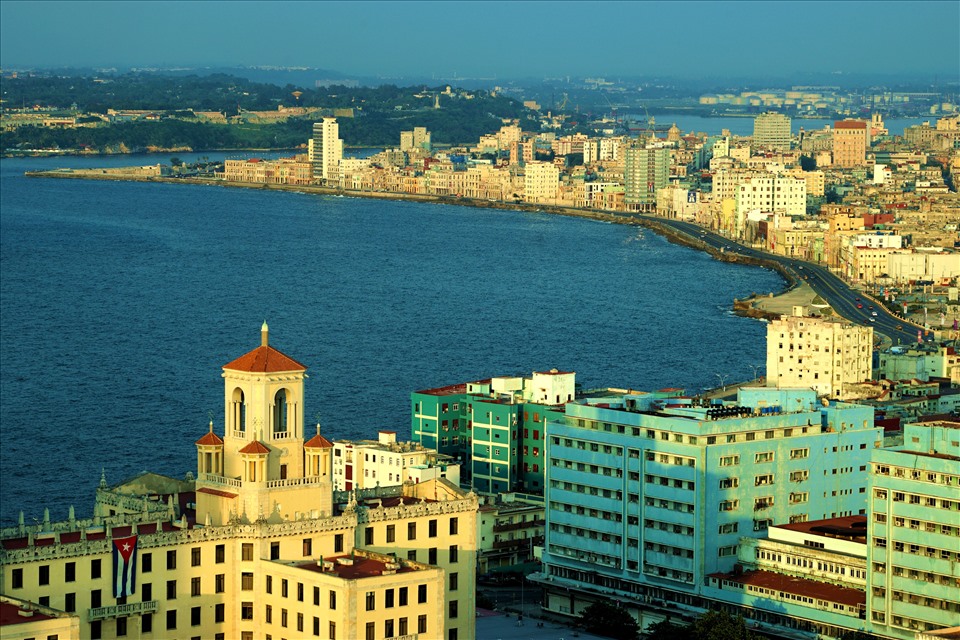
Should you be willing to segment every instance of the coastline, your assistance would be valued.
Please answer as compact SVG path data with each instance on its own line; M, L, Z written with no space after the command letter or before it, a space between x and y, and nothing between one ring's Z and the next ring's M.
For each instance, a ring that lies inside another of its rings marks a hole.
M311 185L271 184L227 181L213 178L141 176L115 173L99 173L97 169L83 170L27 171L24 176L36 178L83 179L111 181L199 185L344 197L428 203L569 216L609 223L644 227L665 238L668 242L705 252L720 261L770 269L777 272L784 281L784 287L778 292L769 292L775 298L793 290L798 284L796 277L779 262L721 252L699 239L680 232L649 215L622 214L562 206L470 199L461 197L349 190ZM753 308L751 301L757 298L755 293L751 298L733 301L733 310L737 315L757 319L767 319L780 316Z

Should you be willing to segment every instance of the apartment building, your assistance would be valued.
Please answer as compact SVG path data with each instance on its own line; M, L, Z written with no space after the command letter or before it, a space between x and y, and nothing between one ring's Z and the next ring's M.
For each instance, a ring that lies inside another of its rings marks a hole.
M595 600L616 598L638 617L643 627L676 609L700 611L709 606L702 594L708 575L734 571L743 537L763 537L770 525L860 514L866 506L866 471L871 451L882 444L881 432L873 426L872 408L834 402L824 407L813 390L757 388L741 388L736 402L719 405L697 405L692 399L631 392L601 395L566 404L564 420L548 424L546 493L547 525L543 572L534 578L544 587L544 609L572 617Z
M833 165L839 167L856 167L864 165L866 161L866 151L870 144L868 127L865 121L849 119L835 122L833 132Z
M494 378L418 391L411 394L412 440L460 462L462 480L480 493L498 493L517 489L532 493L542 493L544 485L544 447L546 423L562 414L564 404L574 399L575 390L575 373L552 370L534 373L528 378L518 376Z
M343 157L343 142L339 137L339 127L334 117L324 117L322 122L314 123L313 128L313 135L308 144L309 161L313 164L313 177L316 182L325 183L330 182L337 183L339 174L339 164Z
M303 404L306 367L270 345L268 327L263 323L260 346L223 366L225 427L221 435L212 428L197 441L197 476L180 481L148 473L110 488L102 477L93 519L57 521L10 527L0 531L0 593L57 610L78 620L80 639L201 637L245 640L266 635L342 639L407 635L454 640L474 637L473 600L462 589L475 581L477 498L441 478L397 487L393 495L359 503L353 498L334 504L332 481L332 444L319 434L303 441Z
M735 193L738 219L744 219L749 211L771 212L780 211L790 216L801 216L806 214L806 181L788 175L765 172L742 180L737 185Z
M817 394L837 398L844 398L844 386L870 379L873 342L873 329L851 323L838 318L825 318L805 316L802 307L794 307L791 315L785 315L767 324L767 357L766 370L768 386L787 387L807 387L815 390Z
M333 442L333 467L332 478L334 491L346 491L399 485L408 482L416 483L435 478L444 478L455 485L459 485L459 466L446 456L441 456L434 450L425 448L418 442L398 442L394 431L380 430L377 440L363 440L359 441L337 440Z
M789 149L792 141L791 126L791 117L775 112L765 112L755 117L752 142L754 147L760 147L774 149Z
M952 626L960 617L960 578L956 568L960 563L960 422L941 421L904 426L903 445L873 451L869 483L870 513L867 554L867 609L872 633L887 637L910 639L918 632Z
M624 149L624 201L627 211L655 211L658 191L668 185L670 172L670 150L666 148L646 147L643 142L634 141Z
M532 203L554 203L558 197L560 176L559 168L552 163L531 161L525 164L524 201Z

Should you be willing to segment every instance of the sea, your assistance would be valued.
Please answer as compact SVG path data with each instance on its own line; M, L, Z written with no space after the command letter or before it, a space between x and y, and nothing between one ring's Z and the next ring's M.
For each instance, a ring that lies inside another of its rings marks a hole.
M169 162L170 155L98 157L8 158L0 160L0 518L5 525L42 519L45 507L53 520L64 519L73 504L78 517L90 516L101 473L111 485L147 470L176 477L195 471L195 443L211 420L222 433L224 405L221 366L259 345L261 323L269 323L271 344L308 367L305 406L307 424L320 423L327 438L375 438L377 430L390 429L409 439L410 391L490 377L558 368L575 371L583 389L613 387L646 390L680 386L692 394L727 383L752 379L765 362L765 324L732 315L733 299L784 288L782 277L763 268L723 263L637 227L541 213L193 185L29 178L23 172L67 167L130 166ZM185 161L239 154L175 154Z

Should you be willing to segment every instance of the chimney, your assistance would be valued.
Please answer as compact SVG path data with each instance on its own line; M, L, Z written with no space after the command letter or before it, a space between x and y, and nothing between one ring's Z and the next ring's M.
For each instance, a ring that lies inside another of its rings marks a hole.
M268 346L268 332L269 334L268 326L266 321L264 321L261 328L261 346L265 347Z

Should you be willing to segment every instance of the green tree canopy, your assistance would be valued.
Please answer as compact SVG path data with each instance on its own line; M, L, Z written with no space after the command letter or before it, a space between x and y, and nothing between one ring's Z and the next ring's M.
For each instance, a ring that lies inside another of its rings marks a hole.
M581 623L588 632L620 640L637 640L639 633L639 625L630 613L625 609L617 606L607 601L599 601L584 609L581 613Z

